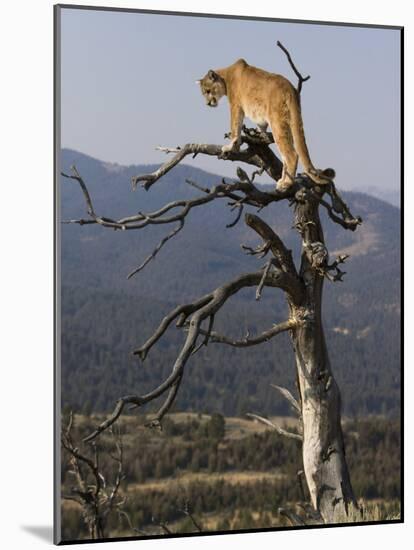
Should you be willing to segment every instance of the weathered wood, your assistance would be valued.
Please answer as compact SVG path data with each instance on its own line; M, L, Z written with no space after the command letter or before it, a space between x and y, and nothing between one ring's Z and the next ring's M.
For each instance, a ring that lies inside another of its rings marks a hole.
M85 451L81 451L79 445L75 443L72 437L73 415L71 411L67 427L62 429L61 440L62 447L68 455L71 468L70 472L74 478L76 485L70 488L70 494L63 494L61 498L76 502L80 507L83 520L86 525L90 539L100 539L105 538L108 515L116 508L118 511L125 500L119 497L119 490L122 482L125 478L123 463L123 447L120 432L116 435L112 432L116 451L116 455L109 454L112 460L117 463L116 476L112 487L108 486L100 469L99 460L99 453L96 445L92 443L93 459Z
M302 236L302 256L300 270L300 275L306 289L303 301L299 306L291 305L291 315L297 322L297 328L291 332L295 354L303 431L303 461L304 471L313 506L327 523L334 522L337 514L346 515L350 504L356 505L346 461L341 422L341 406L340 393L331 368L323 330L321 310L324 277L315 267L311 244L316 243L324 244L324 238L318 212L319 201L309 196L297 202L295 208L295 224Z

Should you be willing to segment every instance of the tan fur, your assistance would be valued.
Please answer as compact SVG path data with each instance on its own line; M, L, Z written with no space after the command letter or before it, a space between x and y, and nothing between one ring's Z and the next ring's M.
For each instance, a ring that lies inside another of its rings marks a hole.
M296 174L298 157L302 164L304 171L315 183L326 184L336 175L332 169L321 170L315 169L310 158L305 138L299 101L297 91L289 81L281 75L270 73L258 68L248 65L245 60L240 59L230 66L216 71L211 70L199 81L202 92L206 100L207 105L215 107L222 96L227 95L230 106L231 122L231 140L229 144L222 147L223 154L239 148L242 125L245 115L257 124L261 131L265 131L269 124L283 161L283 171L282 176L277 183L277 189L284 190L291 185Z

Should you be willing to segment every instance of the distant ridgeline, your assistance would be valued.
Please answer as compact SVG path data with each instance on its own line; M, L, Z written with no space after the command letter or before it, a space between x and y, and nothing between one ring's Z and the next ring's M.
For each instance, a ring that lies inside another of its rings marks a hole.
M137 231L120 232L94 226L62 225L62 403L78 411L109 411L120 395L153 387L172 367L184 335L173 326L150 352L143 365L129 353L145 341L166 313L178 304L190 301L242 273L257 270L264 262L243 253L239 244L257 245L257 237L240 221L234 228L225 228L235 217L223 203L216 201L205 207L194 209L181 233L164 247L154 261L132 279L126 280L127 274L140 264L170 228L152 227ZM399 414L400 378L400 210L366 194L344 193L351 210L363 217L364 224L353 234L323 218L328 247L333 258L338 252L351 254L343 269L347 272L343 283L325 283L324 324L331 361L342 393L344 414L363 415L370 413ZM197 353L189 362L175 409L238 415L251 411L267 414L288 414L287 405L269 384L274 383L294 388L294 358L288 335L284 334L267 343L244 350L214 343ZM177 166L147 192L142 189L131 192L130 177L148 170L148 166L125 167L104 163L73 151L62 150L62 170L68 172L73 163L87 183L99 215L114 217L152 210L167 202L201 193L184 182L187 177L206 187L218 183L222 178L189 166ZM266 287L260 302L255 302L255 289L249 289L233 297L215 320L215 330L241 338L249 329L251 335L287 318L283 294ZM260 213L277 231L292 249L295 259L299 258L298 243L291 228L292 214L284 200ZM87 217L83 197L76 181L61 179L62 219Z

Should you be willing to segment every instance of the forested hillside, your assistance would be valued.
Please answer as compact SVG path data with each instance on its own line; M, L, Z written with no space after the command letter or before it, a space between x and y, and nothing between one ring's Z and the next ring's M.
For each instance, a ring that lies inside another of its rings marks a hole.
M194 527L182 512L186 501L204 531L236 529L249 529L287 525L286 520L277 513L277 507L291 505L302 498L296 474L302 467L301 449L297 441L283 437L260 424L239 418L224 418L216 414L211 417L182 413L166 417L163 432L144 428L145 418L141 415L124 416L120 422L124 451L124 471L127 479L121 486L121 498L127 497L121 509L127 513L133 526L155 533L154 519L166 522L175 533L194 531ZM397 517L400 511L401 486L400 481L400 427L398 421L375 417L345 422L344 427L347 452L356 497L365 509L377 511L376 520ZM63 509L64 540L72 540L87 537L87 531L81 516L80 507L65 499ZM115 468L113 458L113 439L107 431L99 441L99 465L108 481L112 482ZM136 534L129 527L126 519L115 511L108 518L108 528L112 536L131 536ZM75 419L74 441L80 441L99 420L95 417L91 418L77 415ZM74 483L67 454L63 453L62 466L62 488L64 493L69 492ZM276 421L284 426L283 418ZM294 429L293 420L288 429Z
M243 272L254 271L263 264L242 252L240 243L256 246L257 238L242 222L229 229L225 226L235 218L225 204L216 201L205 208L193 211L182 232L162 249L156 259L134 278L127 280L127 274L140 264L169 229L153 227L140 231L120 232L93 226L62 225L62 402L77 411L108 411L119 396L134 389L152 387L170 368L183 335L174 328L153 349L143 365L129 354L149 336L165 314L179 303L191 300ZM399 413L400 377L400 210L365 194L347 192L344 196L353 213L362 216L364 223L355 235L326 220L325 232L331 254L341 251L351 255L344 268L347 273L343 283L325 284L324 320L331 361L342 392L345 414ZM192 358L176 404L177 409L207 412L220 411L227 416L254 410L265 414L287 414L286 405L270 387L270 383L285 385L294 390L294 359L288 336L282 335L259 347L242 350L212 344ZM200 193L185 183L185 177L210 186L220 181L219 177L188 166L178 166L149 191L131 191L130 176L152 169L147 166L124 167L104 163L70 150L63 150L62 170L67 171L74 162L88 185L98 213L112 217L150 210L169 201ZM260 302L255 301L253 288L234 297L216 319L216 329L229 335L243 336L248 328L252 334L286 318L286 310L282 293L266 289ZM292 214L284 200L260 213L277 231L293 250L295 259L299 257L295 232L291 230ZM86 217L84 199L76 182L62 178L61 187L62 219Z

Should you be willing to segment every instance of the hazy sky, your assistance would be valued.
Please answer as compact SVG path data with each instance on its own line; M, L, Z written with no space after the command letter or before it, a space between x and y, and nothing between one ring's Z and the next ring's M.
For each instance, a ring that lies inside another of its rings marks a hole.
M188 142L224 143L223 135L229 128L229 112L226 98L216 110L206 106L195 80L203 76L209 68L223 68L242 56L251 64L287 76L296 84L296 79L283 53L275 44L278 39L288 48L302 73L312 75L302 90L302 106L305 130L312 160L317 167L333 166L337 171L337 184L344 189L373 186L398 192L400 183L400 38L398 30L344 27L263 21L250 21L86 10L62 9L62 147L70 147L103 160L123 164L158 163L165 161L165 155L153 149L158 145L174 146ZM201 157L185 162L225 175L235 175L234 164Z

